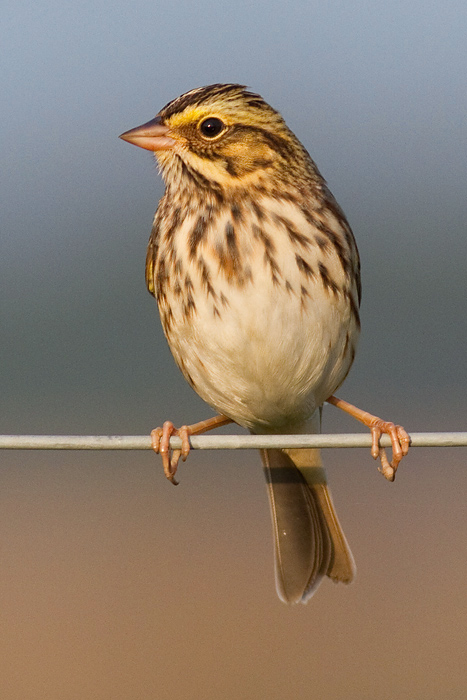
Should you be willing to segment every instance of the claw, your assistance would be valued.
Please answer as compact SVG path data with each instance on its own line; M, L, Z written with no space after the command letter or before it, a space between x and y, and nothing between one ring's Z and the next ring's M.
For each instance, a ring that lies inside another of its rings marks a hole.
M370 429L372 438L371 456L375 459L380 459L381 463L379 470L385 477L388 481L394 481L398 466L401 461L408 453L410 445L410 437L403 427L388 421L384 421L373 415L360 409L345 401L334 396L327 398L327 402L341 409L358 420ZM384 448L380 447L379 441L382 434L387 434L391 437L392 455L392 460L389 462Z
M162 458L164 473L168 480L175 485L179 484L175 478L180 458L185 462L191 450L189 436L203 433L218 427L232 423L231 419L223 415L219 415L188 426L184 425L177 430L171 421L164 422L163 426L152 430L151 435L151 441L152 447L156 453L160 454ZM171 450L170 445L170 438L174 435L181 437L181 449Z
M401 461L408 453L410 442L410 437L403 427L387 421L378 420L376 424L371 427L372 441L372 447L371 452L374 459L380 458L381 466L377 469L391 482L395 480L395 476L398 466ZM379 440L382 434L387 434L391 437L392 455L392 462L388 460L385 449L379 447Z
M188 426L183 426L177 430L171 421L165 421L162 428L158 427L151 432L151 439L152 447L156 453L161 455L165 477L173 484L178 486L178 482L175 478L180 457L185 461L190 451L189 435L190 431ZM170 438L174 435L180 436L182 440L182 449L177 449L172 451L170 447Z
M377 468L388 481L395 481L397 468L402 460L408 453L410 445L410 436L401 425L396 425L387 421L379 421L379 424L371 429L373 440L371 451L372 456L376 459L380 458L381 466ZM379 439L384 432L387 435L391 438L392 456L391 462L387 459L385 447L379 447ZM375 439L376 437L377 455L374 454Z

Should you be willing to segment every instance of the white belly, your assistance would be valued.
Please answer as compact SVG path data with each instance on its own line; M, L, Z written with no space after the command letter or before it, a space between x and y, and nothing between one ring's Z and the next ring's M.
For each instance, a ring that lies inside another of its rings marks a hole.
M183 307L172 276L166 284L164 305L160 304L162 319L169 308L172 319L169 326L164 324L169 345L177 363L198 394L209 404L241 425L256 431L271 430L303 422L343 381L353 359L353 349L358 332L347 297L326 288L318 274L306 277L296 263L296 250L287 244L280 248L275 239L275 258L280 266L279 279L274 280L261 241L253 241L251 232L243 241L244 276L231 281L221 269L215 254L216 239L209 240L202 251L190 261L187 271L190 281L194 305L189 313ZM342 267L335 255L328 255L327 263L329 271L342 283ZM307 251L309 266L317 270L319 252L316 246ZM194 223L187 221L185 230L179 232L179 244L183 246ZM206 282L207 275L209 279L210 292Z

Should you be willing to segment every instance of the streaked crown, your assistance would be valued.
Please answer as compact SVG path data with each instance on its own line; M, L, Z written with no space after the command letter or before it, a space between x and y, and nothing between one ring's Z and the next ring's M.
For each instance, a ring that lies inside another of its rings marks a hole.
M287 126L282 116L259 95L247 90L245 86L236 84L216 84L192 90L170 102L159 112L157 119L168 129L167 134L175 143L174 148L156 151L156 155L167 183L177 175L177 186L180 186L180 163L175 162L180 159L186 167L185 174L202 177L208 182L223 188L254 185L266 178L270 183L278 179L286 182L321 181L318 171L305 149Z

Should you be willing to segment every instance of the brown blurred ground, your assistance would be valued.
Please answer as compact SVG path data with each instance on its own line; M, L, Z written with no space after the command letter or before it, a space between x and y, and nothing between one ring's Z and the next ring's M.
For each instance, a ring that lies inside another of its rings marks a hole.
M176 489L165 482L150 453L2 453L0 480L1 577L0 697L9 700L184 700L316 698L355 700L385 698L420 700L458 700L467 696L465 581L467 577L465 502L466 481L465 450L414 450L393 486L377 474L369 454L363 451L327 451L325 457L338 509L357 561L358 578L349 588L326 581L309 605L289 608L280 603L274 592L270 523L261 471L257 455L193 455L181 473L181 485Z

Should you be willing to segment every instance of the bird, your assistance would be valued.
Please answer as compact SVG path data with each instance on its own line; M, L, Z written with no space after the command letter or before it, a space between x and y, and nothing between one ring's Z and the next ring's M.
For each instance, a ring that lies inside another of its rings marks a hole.
M169 102L154 119L120 135L123 140L154 152L166 188L157 208L147 250L146 279L148 290L157 299L162 327L176 363L193 390L220 415L177 430L169 420L151 433L152 445L161 455L166 476L174 483L179 458L189 455L189 436L232 421L259 435L320 433L322 405L328 401L367 425L373 434L371 456L381 459L381 471L391 481L411 441L403 427L385 421L335 396L354 360L360 328L359 310L361 291L359 254L350 225L310 155L282 118L260 95L237 83L219 83L194 89ZM263 449L261 455L268 490L274 538L276 588L280 599L287 603L307 602L325 577L349 584L355 577L355 562L335 509L318 449ZM378 441L382 433L390 434L393 455L390 463ZM182 437L182 449L171 452L169 441L173 434Z

